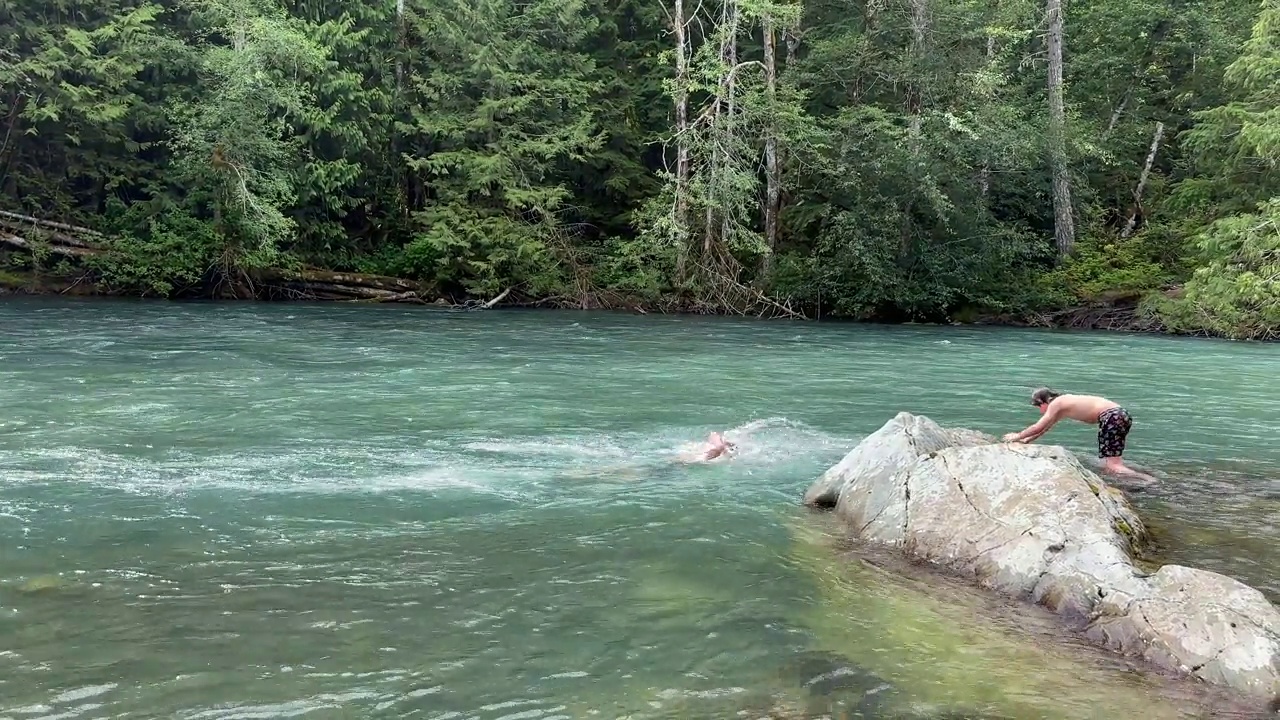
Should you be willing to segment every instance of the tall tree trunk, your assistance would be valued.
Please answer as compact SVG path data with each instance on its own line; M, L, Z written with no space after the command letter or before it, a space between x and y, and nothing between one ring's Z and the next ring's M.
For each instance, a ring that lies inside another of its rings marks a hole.
M1129 238L1137 224L1138 216L1142 201L1142 196L1144 191L1165 130L1164 122L1157 122L1154 133L1152 143L1136 188L1133 193L1134 201L1134 206L1120 237Z
M916 76L908 89L908 111L910 115L910 139L912 153L918 155L921 149L921 136L923 96L922 79L918 76L922 68L916 67L914 72ZM911 54L916 64L924 57L929 18L928 13L928 0L911 0L911 19L912 39Z
M673 28L677 41L676 56L675 101L677 158L675 216L679 247L676 273L678 282L682 282L686 276L689 201L688 194L690 167L688 129L688 68L689 52L686 21L683 0L673 0Z
M764 258L762 268L762 280L766 282L772 271L778 236L778 219L781 190L781 183L777 126L772 120L766 130L767 134L765 141L766 175L765 233L768 251ZM777 79L776 44L772 17L766 12L762 19L763 27L764 59L766 86L771 106L776 100Z
M1111 116L1106 130L1102 136L1104 140L1115 130L1130 100L1133 88L1132 83L1126 90L1119 103L1114 109Z
M793 27L784 31L784 36L786 47L786 67L791 68L796 61L799 46L801 42L801 22L798 18L797 21Z
M738 27L740 20L740 8L736 0L726 0L727 16L726 21L728 26L722 50L722 56L727 72L724 88L726 99L728 121L732 124L736 124L737 117L736 90L736 68L738 64L737 39ZM731 222L727 212L722 217L721 238L727 238L731 232ZM722 151L722 155L727 164L727 153Z
M991 171L989 158L984 158L979 180L981 197L985 200L989 197ZM989 34L986 39L986 59L988 68L991 67L994 61L996 48L996 40L994 34Z
M397 97L402 92L403 76L403 55L405 48L405 0L396 0L396 22L397 44L398 52L396 62L396 83Z
M400 197L401 219L407 221L413 202L413 181L400 160L401 154L397 123L404 106L403 96L404 62L407 46L407 29L405 21L405 0L396 0L396 23L397 53L395 70L396 78L396 85L394 103L390 132L391 158L394 165L395 180Z
M1055 220L1055 239L1059 256L1064 257L1074 250L1075 233L1068 162L1066 151L1066 128L1063 81L1064 18L1061 0L1047 0L1048 40L1048 86L1050 110L1049 135L1051 150L1053 197Z
M907 109L909 116L909 148L915 165L914 172L927 174L928 170L924 165L922 157L922 122L924 82L922 60L925 56L925 50L929 19L929 0L910 0L912 38L910 52L912 60L912 81L907 89ZM899 259L904 262L910 257L913 237L912 229L914 201L909 198L904 209L900 236Z
M719 95L716 99L713 127L722 132L736 132L736 94L737 38L740 9L736 0L725 0L722 8L720 57L723 69L719 84ZM712 154L713 166L711 173L713 192L719 192L723 187L724 174L727 170L729 158L723 143L717 142ZM713 228L713 206L718 204L714 195L706 213L706 230L703 253L710 254L712 250ZM719 238L722 243L728 240L733 230L730 215L721 208ZM725 110L722 116L721 107Z

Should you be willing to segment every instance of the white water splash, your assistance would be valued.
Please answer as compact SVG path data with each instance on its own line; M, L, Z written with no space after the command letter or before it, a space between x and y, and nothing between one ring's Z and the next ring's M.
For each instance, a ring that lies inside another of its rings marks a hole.
M661 483L676 481L682 453L698 453L710 428L668 428L658 432L568 433L544 437L426 438L422 447L399 449L375 442L295 445L286 448L228 453L207 453L122 446L117 450L71 446L34 447L11 456L5 464L10 468L0 478L0 488L66 484L103 487L134 494L171 495L210 490L231 490L253 493L300 493L321 494L461 491L494 495L517 500L542 492L562 492L585 481ZM854 444L852 439L837 437L784 417L754 419L722 431L736 446L733 456L715 464L726 473L801 470L806 473L834 461Z

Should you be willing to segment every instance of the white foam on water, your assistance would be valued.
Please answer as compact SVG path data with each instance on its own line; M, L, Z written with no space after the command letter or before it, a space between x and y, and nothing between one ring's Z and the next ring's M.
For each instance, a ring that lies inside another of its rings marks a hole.
M799 461L807 463L822 462L826 459L836 459L854 445L854 440L837 436L817 430L805 424L782 417L771 417L750 421L723 431L725 439L736 445L731 461L736 465L744 464L755 467L782 466ZM705 440L705 435L698 444Z
M485 469L443 464L414 453L379 453L360 449L340 451L289 451L278 455L239 453L200 457L182 453L152 459L87 448L63 447L32 450L24 454L35 468L25 468L0 475L0 488L34 484L76 483L147 495L171 495L202 490L233 490L254 493L314 493L319 494L418 491L430 492L455 489L483 493L511 494L501 486L500 477Z
M573 679L589 677L589 673L582 671L571 671L567 672L563 672L550 675L544 677L543 680L554 679Z
M104 685L87 685L84 687L58 693L48 702L57 703L68 703L75 702L79 700L87 700L92 697L96 697L110 692L119 686L115 683L108 683Z
M579 439L538 439L507 441L495 440L464 443L463 448L497 454L524 456L543 456L571 458L587 458L591 459L624 457L631 453L626 448L618 445L607 438L594 439L583 438Z
M731 687L707 690L693 690L671 689L662 690L657 693L658 697L665 700L669 700L681 698L713 699L742 694L747 692L747 688L737 687Z
M204 453L139 447L109 449L59 445L28 448L7 457L0 479L0 489L32 485L104 487L131 494L171 496L195 492L227 490L254 494L477 493L542 504L619 502L649 496L669 496L725 482L775 484L779 475L809 476L816 468L835 461L853 444L850 439L837 437L781 416L751 420L721 431L737 446L733 456L717 462L690 465L680 462L680 452L698 451L710 428L668 428L655 432L567 432L545 436L516 436L485 438L421 438L408 450L398 438L339 443L312 440L275 451L267 448L253 451ZM26 522L34 508L0 506L0 516Z
M673 428L657 434L621 433L610 435L575 434L549 438L495 439L468 443L463 447L513 459L554 458L569 466L588 466L599 468L601 462L640 465L656 462L667 462L699 454L711 429L691 429ZM775 464L796 459L812 459L816 453L825 454L846 450L851 440L830 435L784 417L770 417L750 421L722 431L727 439L738 446L732 459L759 465Z
M367 701L381 697L376 693L358 690L344 693L321 694L312 698L273 704L253 705L242 705L197 711L186 716L195 720L266 720L274 718L295 717L322 710L341 710L348 704L362 700Z

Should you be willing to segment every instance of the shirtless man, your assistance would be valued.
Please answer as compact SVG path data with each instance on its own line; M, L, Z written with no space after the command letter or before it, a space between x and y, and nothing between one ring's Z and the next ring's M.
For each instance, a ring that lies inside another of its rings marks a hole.
M703 452L702 459L708 461L714 459L731 452L735 447L733 443L727 441L720 432L713 432L708 436L707 447Z
M1020 432L1006 434L1002 439L1006 442L1030 443L1042 436L1059 420L1067 418L1099 426L1098 439L1099 456L1103 461L1104 470L1112 474L1133 476L1151 482L1156 482L1155 478L1125 466L1122 459L1127 437L1132 425L1132 418L1126 410L1115 402L1098 396L1061 394L1047 388L1039 388L1032 393L1032 404L1044 415L1039 421Z

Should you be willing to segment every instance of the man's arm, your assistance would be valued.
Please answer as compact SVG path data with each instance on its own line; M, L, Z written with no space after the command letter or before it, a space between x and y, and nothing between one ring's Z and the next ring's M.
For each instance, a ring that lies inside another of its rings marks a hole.
M1023 437L1019 442L1026 443L1031 443L1043 436L1047 430L1036 433L1037 434L1032 435Z
M1058 406L1051 404L1039 421L1020 432L1006 434L1003 438L1005 442L1031 442L1046 433L1057 421L1060 415Z

